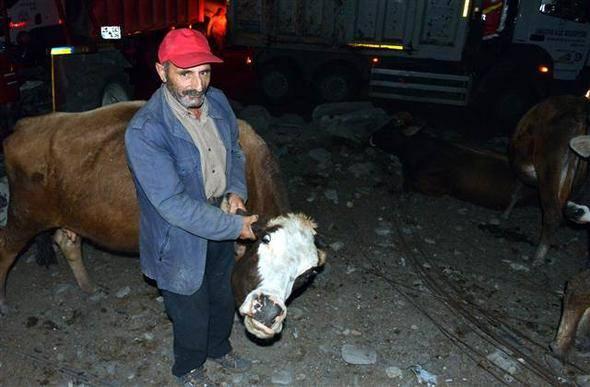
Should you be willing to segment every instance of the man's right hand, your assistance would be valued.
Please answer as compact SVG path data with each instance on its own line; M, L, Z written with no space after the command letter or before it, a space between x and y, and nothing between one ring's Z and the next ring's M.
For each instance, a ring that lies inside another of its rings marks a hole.
M239 237L239 239L248 239L255 240L256 238L252 230L251 225L257 221L258 219L258 215L250 215L252 216L247 216L243 217L243 223L241 231Z

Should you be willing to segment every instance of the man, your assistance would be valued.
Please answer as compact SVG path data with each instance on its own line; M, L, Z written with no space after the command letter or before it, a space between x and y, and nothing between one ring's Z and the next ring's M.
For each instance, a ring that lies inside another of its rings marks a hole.
M135 182L140 211L140 260L143 273L155 281L163 296L166 310L173 324L174 342L174 364L171 371L185 387L210 383L202 366L206 359L211 358L227 368L241 370L248 368L249 362L236 356L231 350L229 341L235 309L230 282L230 275L233 265L233 239L255 239L250 226L257 220L257 215L246 217L235 215L237 209L245 209L244 203L247 198L244 157L238 143L238 131L236 118L225 96L220 90L210 87L211 63L223 61L212 55L205 35L190 29L174 29L165 36L159 48L156 70L163 84L136 114L128 125L125 138L128 161ZM223 197L228 197L230 214L223 213L218 206Z
M488 40L499 36L499 33L503 30L505 18L504 11L504 0L484 0L482 6L483 33L482 40Z

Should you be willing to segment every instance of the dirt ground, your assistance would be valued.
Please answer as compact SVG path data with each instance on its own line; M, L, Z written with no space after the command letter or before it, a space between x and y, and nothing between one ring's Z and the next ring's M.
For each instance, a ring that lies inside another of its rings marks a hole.
M402 192L400 165L394 157L360 143L341 141L318 130L313 123L288 116L272 118L270 125L262 132L279 157L293 208L316 218L321 234L330 245L327 265L306 290L291 300L283 334L273 342L259 342L248 336L237 317L231 340L236 351L255 363L246 373L230 374L211 363L206 364L210 377L221 384L236 386L414 386L421 382L415 374L422 370L423 380L436 375L438 385L446 386L584 384L590 369L587 358L574 351L571 362L562 369L547 358L548 346L555 334L561 311L561 301L565 282L583 267L587 251L586 232L583 228L561 227L548 257L552 262L539 269L530 265L540 226L540 210L534 207L517 208L507 222L497 212L447 197L434 197ZM176 385L170 373L172 358L171 324L163 311L163 302L156 289L143 280L137 257L116 255L86 243L83 255L90 275L102 290L89 296L78 288L69 268L61 256L59 264L45 269L34 262L34 246L23 253L10 274L7 289L12 313L0 319L0 386L56 385L61 386L161 386Z

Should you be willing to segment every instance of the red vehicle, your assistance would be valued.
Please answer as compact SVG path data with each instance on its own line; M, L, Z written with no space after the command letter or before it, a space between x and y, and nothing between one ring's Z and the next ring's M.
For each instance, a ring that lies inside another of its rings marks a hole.
M12 47L18 52L30 47L31 57L28 64L44 67L49 75L47 79L51 88L51 111L84 111L121 100L148 98L160 82L154 70L157 47L163 36L170 29L183 27L196 28L206 33L208 20L219 7L225 7L225 2L217 0L45 0L0 0L0 10L5 16L8 28L6 47ZM214 73L236 73L238 64L244 66L244 54L227 53L227 63ZM223 80L228 78L219 74L214 80ZM24 35L29 42L22 43Z
M7 104L16 102L19 97L18 81L16 75L16 66L9 58L6 54L0 54L0 104Z

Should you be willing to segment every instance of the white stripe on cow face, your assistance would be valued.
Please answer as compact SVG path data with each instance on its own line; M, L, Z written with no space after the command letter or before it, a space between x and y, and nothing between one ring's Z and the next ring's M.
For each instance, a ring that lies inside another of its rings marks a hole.
M274 296L284 302L291 293L294 282L297 277L312 268L318 266L319 261L318 252L314 242L315 229L316 225L311 219L302 214L289 214L272 219L267 227L280 226L277 230L271 233L269 242L260 244L258 250L259 263L258 270L261 280L258 290L265 294Z
M273 219L266 225L266 229L277 227L263 238L257 249L258 261L258 272L260 280L259 286L248 294L239 309L240 313L245 316L244 323L249 332L262 339L270 338L281 332L286 313L285 301L291 293L296 278L308 270L324 263L325 254L317 249L314 242L316 224L311 219L301 214L288 214ZM278 307L280 314L272 317L272 326L268 327L253 318L265 297Z

